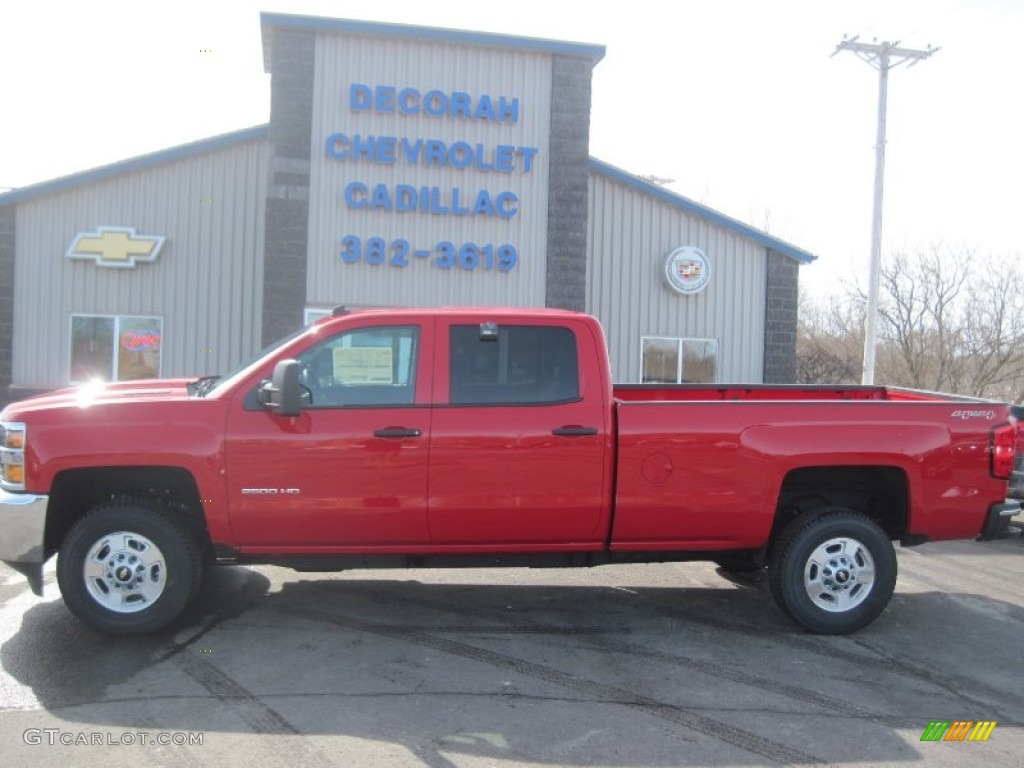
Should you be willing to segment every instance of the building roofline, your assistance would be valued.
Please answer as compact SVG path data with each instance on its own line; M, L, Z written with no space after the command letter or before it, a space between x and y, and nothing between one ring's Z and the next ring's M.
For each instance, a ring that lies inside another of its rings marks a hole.
M263 124L154 152L58 178L22 187L0 195L0 207L23 202L136 171L143 170L254 140L267 139L269 135L269 124Z
M261 12L261 25L265 72L271 72L271 55L273 40L273 27L366 35L372 36L423 40L427 41L510 49L529 52L572 55L591 59L593 67L605 56L605 46L593 44L463 30L357 20L266 12Z
M735 232L771 249L794 259L802 264L809 264L816 260L817 256L719 212L595 158L591 157L589 162L592 170L644 193L648 194L672 206L714 222L724 228Z

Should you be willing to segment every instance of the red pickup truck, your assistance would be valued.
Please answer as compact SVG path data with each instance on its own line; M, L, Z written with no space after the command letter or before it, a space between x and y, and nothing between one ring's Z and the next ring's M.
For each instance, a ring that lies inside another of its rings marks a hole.
M211 564L274 563L302 570L436 566L589 566L612 563L712 560L729 569L769 569L770 588L782 611L817 633L853 632L874 620L890 601L898 569L892 541L913 545L943 539L990 537L1020 509L1024 480L1017 426L1022 411L1008 404L878 387L690 386L613 386L602 327L588 315L552 309L343 310L291 336L225 377L99 384L44 395L10 405L0 415L0 559L25 574L40 595L43 563L56 552L59 588L69 609L93 628L118 635L157 631L179 618L198 589L203 568Z

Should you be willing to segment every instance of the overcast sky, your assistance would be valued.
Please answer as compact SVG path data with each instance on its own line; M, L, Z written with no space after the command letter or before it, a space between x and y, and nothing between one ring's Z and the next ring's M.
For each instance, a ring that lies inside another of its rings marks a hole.
M895 69L890 76L884 253L945 243L1004 258L1021 258L1024 185L1024 0L630 0L626 2L481 2L380 0L359 3L318 0L176 0L172 3L143 2L4 0L0 5L0 187L19 187L269 120L269 75L263 73L259 10L458 28L606 45L606 57L594 68L591 154L632 173L675 179L670 189L768 231L821 257L801 272L805 291L822 296L840 279L864 281L869 251L878 77L876 71L847 51L829 58L844 34L942 49L914 67Z

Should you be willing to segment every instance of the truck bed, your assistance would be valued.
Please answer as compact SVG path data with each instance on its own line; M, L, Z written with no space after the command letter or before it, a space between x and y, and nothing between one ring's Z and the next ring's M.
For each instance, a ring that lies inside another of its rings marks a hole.
M797 401L816 400L839 401L904 401L953 402L989 402L970 398L915 390L874 386L849 385L845 386L819 385L751 385L729 384L714 386L699 384L666 385L662 384L614 384L613 395L616 400L623 402L647 401L652 402L729 401Z
M613 549L760 547L768 541L779 503L813 507L820 488L835 486L857 489L847 506L865 509L881 507L906 509L908 533L927 532L930 540L973 537L981 531L988 508L1004 498L1006 484L990 474L990 431L1010 418L1009 405L917 391L870 387L642 385L614 387L618 433L618 464Z

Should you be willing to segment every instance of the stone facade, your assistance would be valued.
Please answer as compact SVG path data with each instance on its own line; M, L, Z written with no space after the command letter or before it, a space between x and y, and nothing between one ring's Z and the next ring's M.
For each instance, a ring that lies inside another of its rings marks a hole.
M13 333L14 313L15 277L16 205L0 207L0 407L11 401L10 387L12 379Z
M546 306L583 311L586 304L588 187L592 62L587 58L555 55L553 59L550 128L550 147L546 279Z
M766 288L764 353L764 384L790 384L796 382L796 342L798 315L798 276L799 264L793 259L769 249Z
M306 294L311 141L314 70L314 35L311 31L276 29L272 52L272 72L269 175L268 193L266 202L263 289L262 339L265 346L302 326Z

